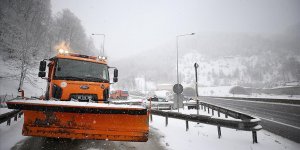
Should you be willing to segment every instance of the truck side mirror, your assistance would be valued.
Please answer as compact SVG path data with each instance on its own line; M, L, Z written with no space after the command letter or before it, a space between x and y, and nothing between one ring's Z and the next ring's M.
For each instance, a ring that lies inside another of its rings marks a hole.
M46 61L44 60L42 61L40 61L40 63L38 77L42 77L41 78L46 76L46 71L45 73L46 67Z
M46 72L42 71L38 73L38 77L42 77L41 78L46 76Z
M44 72L46 69L46 61L42 60L44 61L40 61L39 71L42 72Z
M113 82L118 82L118 69L114 69L114 75Z
M114 78L117 78L118 76L118 69L114 69Z
M113 80L113 82L118 82L118 78L116 77L114 77Z

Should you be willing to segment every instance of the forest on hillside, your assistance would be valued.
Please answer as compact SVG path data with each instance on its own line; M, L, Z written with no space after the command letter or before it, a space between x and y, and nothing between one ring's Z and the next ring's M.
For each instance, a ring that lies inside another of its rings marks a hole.
M19 88L22 88L24 80L30 80L37 77L36 67L38 68L39 61L45 59L49 58L55 55L58 48L67 48L72 52L92 55L95 48L92 38L87 36L79 18L73 14L70 10L65 9L56 14L52 14L51 9L51 4L50 0L28 0L24 1L14 0L0 0L0 48L1 60L8 70L2 69L0 75L0 79L11 78L15 79L19 81Z

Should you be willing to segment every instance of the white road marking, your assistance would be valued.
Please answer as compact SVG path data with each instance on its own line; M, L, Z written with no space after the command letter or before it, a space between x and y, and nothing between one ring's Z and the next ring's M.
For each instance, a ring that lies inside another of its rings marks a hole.
M223 98L212 98L215 99L219 99L231 101L239 101L253 103L259 103L270 104L281 105L292 106L296 107L300 107L300 105L292 104L278 103L271 102L267 102L253 101L243 100L233 99L227 98L229 99Z
M295 126L288 124L276 121L270 119L259 117L259 118L273 122L283 125L287 126L300 130L300 127Z

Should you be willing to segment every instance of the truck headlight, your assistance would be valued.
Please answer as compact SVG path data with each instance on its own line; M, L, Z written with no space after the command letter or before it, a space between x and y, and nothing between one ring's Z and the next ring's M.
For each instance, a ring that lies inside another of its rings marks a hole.
M65 88L67 86L67 82L61 82L60 86L63 88Z

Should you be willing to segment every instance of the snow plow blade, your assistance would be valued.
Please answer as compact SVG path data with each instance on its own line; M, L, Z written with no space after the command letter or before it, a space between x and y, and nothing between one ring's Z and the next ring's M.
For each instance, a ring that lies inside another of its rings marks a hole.
M24 122L22 134L25 136L35 136L57 138L84 139L109 140L114 141L123 141L146 142L148 139L149 126L148 119L148 113L147 109L141 106L130 106L122 105L120 106L112 104L79 102L63 101L54 101L32 100L15 100L7 102L7 104L9 109L19 109L24 111Z

